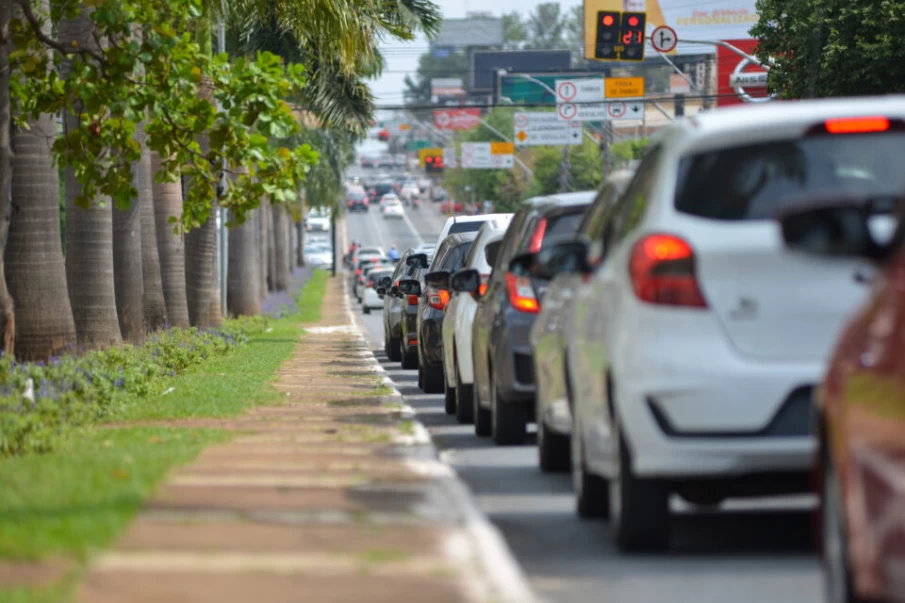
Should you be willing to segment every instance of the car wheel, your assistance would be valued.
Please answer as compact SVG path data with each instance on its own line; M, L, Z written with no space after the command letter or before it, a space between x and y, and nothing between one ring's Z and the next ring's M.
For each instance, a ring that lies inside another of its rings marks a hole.
M568 471L571 465L570 437L550 431L545 424L540 411L541 407L538 403L537 430L537 438L539 461L539 466L543 472L563 472Z
M844 515L838 473L828 452L823 461L822 520L823 557L822 561L826 594L828 603L860 603L861 599L854 595L852 586Z
M462 383L458 366L458 362L454 360L457 383L456 392L456 418L458 423L463 424L469 424L474 422L474 385L469 385Z
M407 353L401 340L400 339L399 350L402 369L409 370L418 368L417 355L416 353ZM420 386L420 377L419 379L419 388Z
M615 432L614 437L618 443L618 474L609 484L611 520L617 546L621 550L627 552L649 552L662 551L668 548L670 520L669 509L669 489L665 483L659 480L639 478L632 472L630 450L614 417Z
M456 387L451 387L446 378L446 372L444 369L444 376L443 380L444 382L445 410L448 415L456 415Z
M486 409L481 405L479 390L475 382L473 399L475 434L480 437L486 437L491 435L492 427L492 410ZM487 368L492 369L489 363ZM477 383L477 374L475 380Z
M363 306L363 313L366 314L370 314L371 310L369 306L366 304L364 305Z
M438 367L434 367L424 362L423 371L423 392L431 394L443 393L444 389L444 371L442 365Z
M398 362L402 359L401 350L401 339L395 338L390 337L388 347L388 357L390 361Z
M506 402L501 396L491 370L490 380L492 425L492 437L496 445L519 445L525 442L527 434L527 419L524 407L520 404Z
M424 380L423 367L419 360L417 369L418 371L418 378L417 382L420 390L424 391Z
M582 433L577 423L573 427L573 434L569 445L574 446L573 452L572 474L573 488L576 495L576 510L579 517L583 519L607 519L610 515L610 494L607 480L587 471L583 448Z

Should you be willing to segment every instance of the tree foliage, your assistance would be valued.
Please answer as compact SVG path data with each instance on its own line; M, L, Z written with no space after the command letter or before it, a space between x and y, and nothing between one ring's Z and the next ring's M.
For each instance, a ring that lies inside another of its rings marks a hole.
M764 61L771 59L775 62L769 73L768 84L771 90L786 98L833 97L882 94L905 91L905 47L900 43L905 37L905 3L893 0L798 0L757 0L759 22L751 29L751 35L759 40L757 57Z

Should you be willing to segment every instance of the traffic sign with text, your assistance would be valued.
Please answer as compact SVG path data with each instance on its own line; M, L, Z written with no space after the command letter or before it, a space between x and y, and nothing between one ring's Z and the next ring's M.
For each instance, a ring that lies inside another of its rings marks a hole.
M617 100L600 103L582 104L562 104L557 107L557 118L562 121L570 122L603 121L630 119L643 119L644 115L643 101L635 100Z
M644 97L644 92L645 82L644 77L627 77L625 78L606 78L605 83L605 94L607 99L613 99L617 98L622 99L636 97Z
M459 163L458 156L457 152L455 148L447 147L443 147L443 162L445 167L452 169L459 167Z
M562 119L554 112L524 112L514 114L514 134L515 144L519 146L543 146L576 145L581 144L582 132L582 125L580 121L566 121Z
M485 169L492 168L491 147L491 143L463 143L461 146L461 167L468 169Z
M572 103L595 102L602 101L605 97L604 78L584 78L582 79L570 79L556 80L556 91L557 103Z

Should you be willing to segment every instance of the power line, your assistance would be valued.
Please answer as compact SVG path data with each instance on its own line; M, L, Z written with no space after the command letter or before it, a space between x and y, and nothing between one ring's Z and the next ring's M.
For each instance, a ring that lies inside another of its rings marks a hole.
M486 102L458 106L451 106L438 104L398 105L379 105L375 107L377 110L400 111L406 110L411 111L426 111L436 109L477 108L486 108L491 109L499 107L504 108L556 108L556 103L511 103L501 104L493 102ZM602 102L627 102L649 104L664 102L674 102L676 97L672 95L625 99L607 99ZM722 98L738 98L733 92L726 94L694 95L682 95L686 103L690 101L701 100L716 100ZM575 105L594 104L600 104L600 101L570 103Z

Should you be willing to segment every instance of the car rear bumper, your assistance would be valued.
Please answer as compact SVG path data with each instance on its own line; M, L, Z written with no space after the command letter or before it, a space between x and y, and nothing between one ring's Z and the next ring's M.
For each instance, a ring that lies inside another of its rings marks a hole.
M443 346L443 312L432 310L430 318L422 318L419 336L421 340L422 360L425 364L433 367L442 366L444 353Z
M505 327L496 332L494 375L496 384L504 400L508 402L520 403L533 402L535 398L535 384L533 358L533 351L530 344L530 332L536 316L507 308L504 312Z

